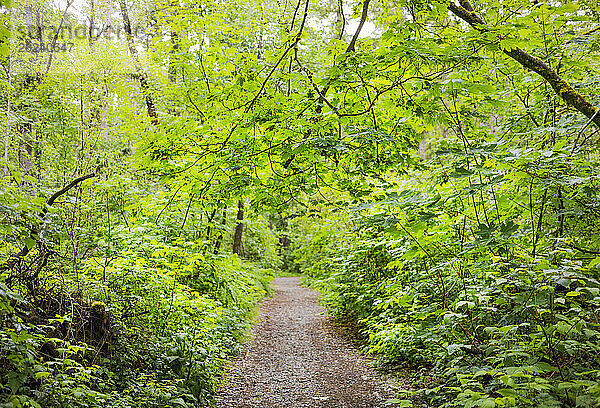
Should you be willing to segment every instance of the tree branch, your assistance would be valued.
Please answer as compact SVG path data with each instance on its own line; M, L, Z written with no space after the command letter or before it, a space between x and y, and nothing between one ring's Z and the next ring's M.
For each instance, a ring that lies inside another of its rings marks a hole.
M295 36L293 41L286 49L282 54L276 63L271 69L265 80L263 82L260 89L252 99L247 105L245 111L246 113L250 111L259 98L266 86L278 67L290 51L295 48L298 44L301 38L305 25L308 13L309 0L306 0L305 5L303 17L300 28ZM300 0L297 5L300 6ZM295 20L296 15L294 15Z
M47 200L47 204L48 206L52 206L56 200L56 199L62 195L63 195L78 184L88 179L96 176L95 172L89 174L85 175L78 178L74 180L66 186L64 187L60 190L56 192Z
M69 0L61 17L61 19L52 40L51 47L49 52L49 56L44 74L47 75L49 71L52 64L53 57L56 46L57 41L63 25L69 7L73 4L74 0Z
M562 78L547 64L538 58L517 47L509 49L502 48L502 52L509 56L523 66L523 67L536 73L548 82L556 94L562 98L564 102L577 110L593 122L596 126L600 127L600 115L596 115L598 108L588 101L571 86L567 81ZM450 2L448 7L451 12L477 30L482 33L490 31L484 20L474 12L468 0L460 0L460 5Z
M74 180L60 190L56 192L47 200L45 208L42 209L39 216L43 219L48 212L48 208L53 205L56 200L61 196L65 194L74 187L80 183L88 179L96 176L95 172L80 177ZM9 270L15 263L18 259L24 257L29 253L30 249L26 244L16 256L16 258L12 258L4 265L0 269L4 269L4 267L8 267Z
M363 5L361 16L358 27L353 36L345 52L351 52L355 51L355 45L358 38L365 22L367 18L368 12L368 8L371 0L364 0Z

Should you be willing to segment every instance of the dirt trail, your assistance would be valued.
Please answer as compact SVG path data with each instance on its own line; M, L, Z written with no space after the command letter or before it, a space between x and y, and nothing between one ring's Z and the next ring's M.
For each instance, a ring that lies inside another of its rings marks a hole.
M278 278L275 282L275 296L261 304L259 318L252 331L252 336L241 355L229 369L226 383L218 396L217 407L223 408L383 408L385 401L394 397L392 385L372 369L361 354L343 338L319 303L317 292L299 285L299 278Z

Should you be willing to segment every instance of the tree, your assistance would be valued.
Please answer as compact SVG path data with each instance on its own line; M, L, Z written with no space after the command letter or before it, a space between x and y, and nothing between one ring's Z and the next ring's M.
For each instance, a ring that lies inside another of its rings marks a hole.
M244 253L242 243L243 234L244 226L243 222L244 218L244 204L242 199L238 199L238 209L236 219L237 219L237 223L235 227L233 239L233 253L242 256Z
M72 26L80 17L44 2L21 2L9 12L30 22L36 59L13 49L0 78L2 112L11 138L5 144L0 209L0 333L2 343L0 399L10 405L75 406L196 406L209 405L225 354L246 324L252 308L267 291L270 267L279 268L277 233L284 237L283 257L289 267L295 260L338 310L368 331L371 350L390 360L440 368L430 374L440 381L421 397L437 405L597 406L597 272L598 238L597 147L598 103L598 8L596 3L563 1L547 4L517 0L474 3L400 0L369 1L211 2L146 1L128 4L122 0L116 6L90 0L87 37L75 41L70 52L62 51L62 38L44 25ZM91 25L104 18L104 28L119 15L125 36L94 35ZM10 43L2 13L0 48ZM136 23L147 28L148 38L134 38ZM95 174L94 183L76 183L81 174ZM40 279L16 279L26 269ZM42 52L42 41L51 44L52 52Z
M562 98L567 104L573 107L585 115L592 122L600 127L600 115L598 115L598 108L588 101L570 85L567 81L560 77L556 71L543 61L531 55L518 47L504 48L499 37L500 44L504 53L515 60L525 68L537 73L549 83L556 94ZM489 31L484 20L476 14L468 0L462 0L459 6L451 2L448 8L456 15L480 32L485 33Z

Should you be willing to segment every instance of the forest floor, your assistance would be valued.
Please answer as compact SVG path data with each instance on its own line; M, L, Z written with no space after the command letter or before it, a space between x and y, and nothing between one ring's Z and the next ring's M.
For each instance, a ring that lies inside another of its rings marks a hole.
M241 355L229 368L224 385L217 398L217 408L377 408L385 406L385 401L395 397L393 381L373 369L366 358L356 349L319 303L316 291L300 286L298 277L276 278L274 296L261 304L259 317L252 330L250 338Z

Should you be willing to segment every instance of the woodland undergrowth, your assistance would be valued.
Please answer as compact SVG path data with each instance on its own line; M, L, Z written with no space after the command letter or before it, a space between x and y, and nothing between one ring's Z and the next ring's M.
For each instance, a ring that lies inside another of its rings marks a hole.
M245 244L249 255L244 259L228 252L215 253L213 246L206 238L206 225L194 220L189 229L180 230L184 211L165 212L158 218L161 209L169 205L171 195L157 184L145 182L145 187L126 179L100 177L93 186L78 186L60 198L58 203L44 215L45 200L36 199L27 202L17 198L17 188L3 193L3 211L11 217L3 225L13 233L2 242L2 272L0 276L1 407L196 407L210 404L219 381L224 363L236 352L258 301L270 292L270 283L280 262L275 247L277 240L263 220L248 222ZM212 227L216 237L232 232L219 222ZM127 195L133 188L140 196Z
M421 169L402 174L390 174L376 191L350 208L331 209L320 203L311 216L295 220L296 261L307 276L310 284L321 290L331 312L356 323L365 337L365 350L376 355L380 363L392 369L408 367L416 380L401 401L405 405L480 407L509 406L553 407L596 407L600 405L600 269L598 232L599 176L596 154L557 143L543 150L511 145L492 137L466 149L445 140L436 144L434 158Z
M233 353L258 301L267 294L273 274L303 272L323 294L331 312L353 322L366 340L365 349L389 367L413 370L417 379L396 402L397 406L458 407L600 407L600 158L598 154L600 119L600 5L597 1L461 0L127 1L0 0L0 134L4 135L0 172L0 407L202 407L210 404L225 359Z

